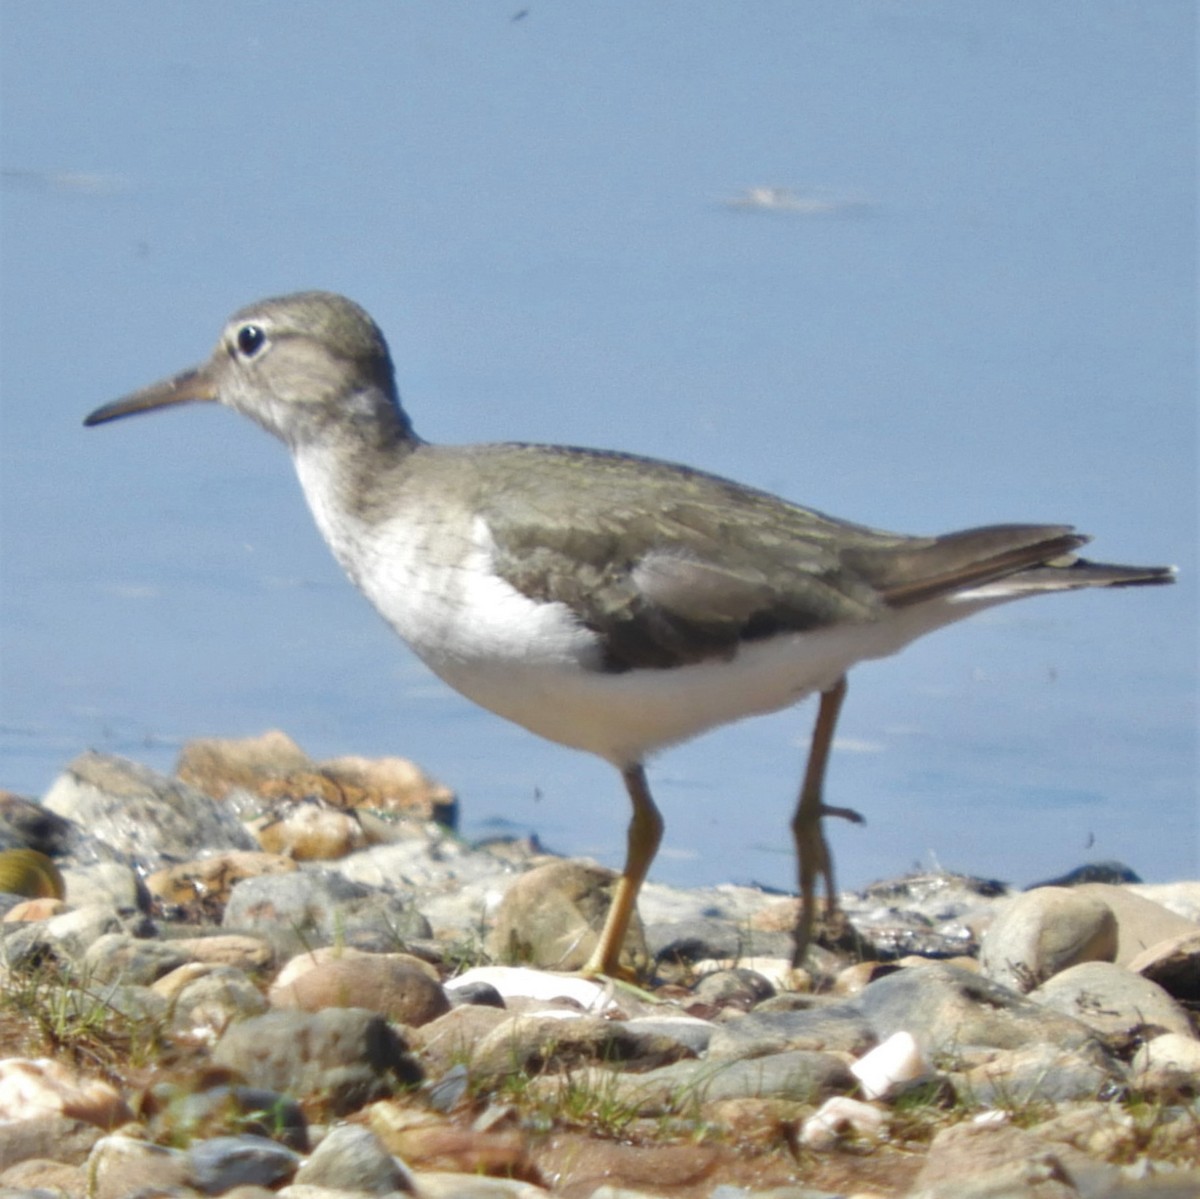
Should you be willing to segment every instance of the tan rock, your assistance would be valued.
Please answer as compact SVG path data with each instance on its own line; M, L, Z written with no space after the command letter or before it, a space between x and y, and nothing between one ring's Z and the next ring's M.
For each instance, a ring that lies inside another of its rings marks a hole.
M450 789L432 779L413 762L397 756L375 759L347 756L321 762L319 770L338 786L342 803L350 807L365 807L409 817L433 821L453 828L457 822L457 799Z
M283 854L249 851L230 851L178 864L155 872L146 879L146 886L151 893L167 903L186 905L199 900L224 906L233 886L244 879L262 875L291 872L297 869L295 862Z
M4 914L3 921L7 923L24 922L33 922L50 919L69 910L67 904L60 899L48 898L39 898L24 901L15 905Z
M424 963L417 964L406 954L354 954L318 960L307 970L273 986L268 995L269 1003L275 1008L297 1008L310 1013L333 1007L355 1007L377 1012L396 1022L418 1027L435 1019L449 1009L449 1001L440 984L430 978Z
M367 1124L388 1151L416 1169L454 1171L469 1175L494 1174L506 1177L529 1176L528 1139L523 1130L480 1131L462 1127L437 1114L412 1108L391 1100L385 1100L372 1105L367 1113Z
M216 798L223 798L236 788L269 800L319 800L335 808L369 808L454 826L457 818L457 803L452 791L429 777L411 761L396 757L377 759L343 757L316 764L289 736L275 729L256 738L193 740L186 744L175 769L179 778Z
M81 1078L51 1059L8 1058L0 1062L0 1120L24 1120L55 1114L84 1121L102 1128L116 1128L132 1119L132 1115L117 1091L102 1080Z
M1117 920L1103 898L1085 893L1085 888L1038 887L1005 901L983 938L980 953L981 972L987 977L1024 994L1060 971L1084 961L1112 961L1117 951Z
M511 1013L502 1008L462 1003L412 1033L413 1048L418 1050L428 1075L435 1078L442 1076L455 1065L471 1063L475 1048L493 1029L511 1018Z
M1159 985L1177 1000L1193 1003L1200 1002L1200 930L1167 938L1137 954L1128 964L1128 968Z
M178 778L217 799L222 799L235 787L258 794L264 780L312 769L313 762L294 741L280 730L271 730L258 737L239 739L193 739L185 744L174 770Z
M248 827L265 851L300 861L336 860L366 846L367 838L361 826L352 814L330 807L313 803L301 803L281 811L263 816L249 823Z
M31 1159L16 1164L0 1174L0 1188L23 1193L42 1191L54 1195L84 1195L87 1190L87 1175L82 1167L53 1160L41 1159Z
M256 974L269 969L274 963L274 951L267 942L255 936L239 934L217 934L217 935L175 939L173 945L197 964L230 966L251 974Z
M524 963L550 970L570 971L580 969L590 957L610 907L618 876L614 872L580 860L554 861L530 870L510 887L497 909L494 926L487 940L492 957L507 961ZM641 920L635 912L621 957L622 966L636 971L647 962L648 956Z
M1132 1064L1134 1083L1142 1090L1163 1092L1168 1098L1174 1092L1193 1094L1200 1092L1200 1041L1193 1036L1170 1032L1146 1042L1138 1049Z
M1092 896L1107 904L1117 918L1118 940L1115 962L1120 965L1127 965L1142 952L1168 938L1200 931L1198 924L1137 893L1129 887L1095 883L1082 885L1072 889L1080 894Z

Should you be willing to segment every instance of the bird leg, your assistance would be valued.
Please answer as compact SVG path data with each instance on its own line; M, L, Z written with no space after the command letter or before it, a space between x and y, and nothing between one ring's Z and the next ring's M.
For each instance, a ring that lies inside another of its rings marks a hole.
M862 824L863 816L850 809L825 806L822 798L824 778L839 713L847 691L847 682L844 675L834 686L820 695L820 703L801 792L791 827L797 851L801 908L794 933L793 966L800 967L810 942L815 918L815 883L819 874L825 882L827 915L836 910L836 893L831 855L823 832L822 821L825 816L836 816Z
M620 977L619 959L630 920L635 909L637 896L661 841L664 823L648 789L643 767L639 764L624 768L622 775L633 806L633 814L629 825L626 861L600 937L581 974Z

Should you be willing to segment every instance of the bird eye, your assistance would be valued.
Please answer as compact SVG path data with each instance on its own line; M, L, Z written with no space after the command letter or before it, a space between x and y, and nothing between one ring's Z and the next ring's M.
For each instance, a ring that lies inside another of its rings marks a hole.
M246 357L252 357L258 353L266 343L266 334L260 326L253 324L247 324L238 329L236 336L236 343L239 351Z

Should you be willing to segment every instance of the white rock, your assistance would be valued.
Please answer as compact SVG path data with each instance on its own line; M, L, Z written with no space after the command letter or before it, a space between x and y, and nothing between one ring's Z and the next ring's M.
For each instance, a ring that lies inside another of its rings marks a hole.
M831 1150L848 1130L871 1140L878 1140L883 1133L884 1113L867 1103L844 1096L837 1096L827 1100L817 1112L803 1123L800 1132L800 1140L803 1145L814 1150Z
M903 1086L929 1073L929 1067L914 1037L906 1031L899 1031L852 1064L850 1070L858 1080L864 1095L869 1099L884 1098Z
M451 991L475 983L486 983L494 987L504 998L521 997L547 1001L560 998L567 998L579 1004L585 1011L601 1014L615 1007L612 987L582 977L519 967L490 966L473 968L444 984L446 990Z

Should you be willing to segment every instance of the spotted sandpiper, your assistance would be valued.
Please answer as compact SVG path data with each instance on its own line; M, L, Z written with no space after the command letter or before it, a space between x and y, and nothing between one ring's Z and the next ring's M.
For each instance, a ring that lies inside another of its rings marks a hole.
M815 692L820 698L812 745L791 827L798 854L801 909L794 940L797 964L811 939L818 877L832 912L836 893L822 817L857 814L823 804L823 778L851 665L890 655L925 633L999 603L1043 592L1172 581L1172 568L1102 565L1073 556L1088 538L1063 525L998 525L933 536L904 536L849 523L691 468L619 453L529 444L434 446L419 439L402 407L385 338L368 314L346 297L315 291L261 301L232 316L208 362L95 410L86 425L179 403L214 400L251 418L288 446L316 524L348 576L427 665L462 695L545 738L601 756L621 772L633 809L624 868L585 973L615 975L629 922L664 827L647 785L643 764L650 753L736 719L784 708Z

